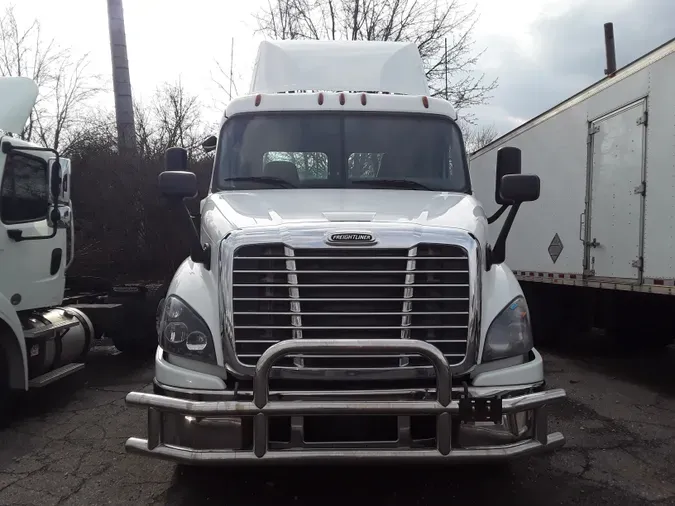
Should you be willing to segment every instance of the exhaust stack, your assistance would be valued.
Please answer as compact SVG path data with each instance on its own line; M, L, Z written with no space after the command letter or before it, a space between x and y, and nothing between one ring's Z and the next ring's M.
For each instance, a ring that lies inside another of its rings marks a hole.
M615 49L614 36L613 23L609 22L604 24L604 32L606 56L606 64L607 66L604 72L606 76L612 77L615 73L617 69L616 66L616 56Z

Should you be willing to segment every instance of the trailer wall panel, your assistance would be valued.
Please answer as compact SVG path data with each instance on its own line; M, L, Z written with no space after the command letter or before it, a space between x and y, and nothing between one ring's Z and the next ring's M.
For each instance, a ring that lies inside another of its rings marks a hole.
M644 204L642 248L644 265L643 279L650 283L655 278L674 278L675 236L675 40L653 52L549 111L482 148L471 157L470 167L473 187L489 216L499 208L494 201L495 170L497 151L501 146L515 146L522 150L523 173L538 174L541 179L541 197L537 202L523 204L509 237L507 247L507 262L514 271L537 277L571 275L579 278L583 275L586 226L585 217L586 201L589 197L589 168L593 148L589 127L597 120L644 98L649 116L646 129L644 152L644 169L646 176L646 193ZM504 220L504 216L490 226L490 241L494 243ZM635 197L626 184L616 186L625 199ZM556 258L549 253L549 247L557 233L563 248L553 247L552 252L560 255ZM636 143L639 135L626 135L627 142ZM625 158L632 164L636 163L635 156ZM636 109L635 121L639 122L641 113Z

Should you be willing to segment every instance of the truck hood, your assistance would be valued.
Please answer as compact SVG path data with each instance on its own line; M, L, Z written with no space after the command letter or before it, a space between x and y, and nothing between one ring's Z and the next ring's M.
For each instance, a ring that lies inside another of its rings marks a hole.
M478 227L486 226L485 214L479 203L470 195L457 193L405 190L363 189L267 189L252 191L222 192L211 195L209 200L234 229L261 226L271 226L302 222L379 222L427 225L457 228L475 233Z
M25 77L0 77L0 96L2 99L0 102L0 129L7 133L13 133L17 134L21 133L24 127L38 96L38 86L33 80Z

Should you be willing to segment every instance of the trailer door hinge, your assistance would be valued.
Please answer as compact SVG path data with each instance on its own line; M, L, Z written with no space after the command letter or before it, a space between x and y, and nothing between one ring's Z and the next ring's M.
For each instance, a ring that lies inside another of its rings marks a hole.
M638 257L638 259L634 260L631 265L632 265L632 267L637 269L641 271L643 270L643 257Z
M645 195L646 195L646 184L644 181L634 188L634 194Z
M639 125L643 125L646 127L648 124L648 111L644 111L642 115L636 120L636 124Z
M593 135L601 130L599 125L592 125L589 127L588 134L589 135Z

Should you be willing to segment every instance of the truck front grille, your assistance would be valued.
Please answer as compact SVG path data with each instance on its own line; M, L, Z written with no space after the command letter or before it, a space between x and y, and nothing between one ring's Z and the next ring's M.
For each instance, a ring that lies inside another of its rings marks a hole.
M469 313L469 263L467 253L463 248L454 245L422 243L411 249L352 248L292 249L282 244L275 243L240 246L234 253L232 294L235 349L241 363L253 366L268 347L281 340L290 339L395 338L424 340L438 347L445 355L451 365L461 363L467 352ZM378 356L332 356L306 355L289 357L278 362L278 366L333 368L381 368L428 365L425 359L415 356L386 355Z

